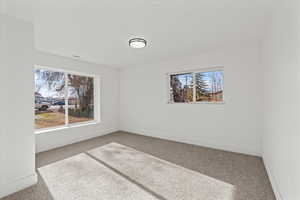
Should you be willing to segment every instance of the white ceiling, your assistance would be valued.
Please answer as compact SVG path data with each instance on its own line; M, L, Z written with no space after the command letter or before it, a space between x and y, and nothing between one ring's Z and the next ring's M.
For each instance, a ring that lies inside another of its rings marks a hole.
M33 1L37 1L35 0L0 0L0 14L3 14L15 17L24 21L31 22L33 22L33 17L34 19L33 12Z
M245 42L249 43L259 41L263 35L270 10L272 0L126 0L37 0L35 4L35 28L36 46L38 50L69 57L74 54L80 55L82 60L103 64L114 67L124 67L156 62L175 57L203 52L209 49L237 45ZM132 49L128 47L128 40L134 37L144 37L148 42L148 46L143 49Z

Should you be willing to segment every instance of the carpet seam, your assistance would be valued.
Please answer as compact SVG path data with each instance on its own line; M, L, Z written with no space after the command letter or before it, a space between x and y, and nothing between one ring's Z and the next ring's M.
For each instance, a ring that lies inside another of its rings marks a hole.
M86 155L100 163L117 174L121 176L132 183L139 187L139 188L152 195L160 200L167 200L167 199L151 190L140 183L134 180L125 174L114 168L108 164L96 157L87 152L84 152Z

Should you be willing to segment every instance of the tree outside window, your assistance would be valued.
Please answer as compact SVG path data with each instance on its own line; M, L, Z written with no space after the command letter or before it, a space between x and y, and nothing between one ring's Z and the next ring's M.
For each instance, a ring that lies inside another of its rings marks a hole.
M170 85L170 103L180 103L203 102L223 102L224 98L223 99L224 85L224 75L223 70L216 70L212 71L206 71L186 73L174 74L169 75Z

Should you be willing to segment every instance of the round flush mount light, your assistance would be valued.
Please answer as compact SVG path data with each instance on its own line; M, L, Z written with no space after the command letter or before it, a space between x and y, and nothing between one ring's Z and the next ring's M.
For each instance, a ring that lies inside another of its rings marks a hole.
M133 48L143 48L147 45L147 41L145 39L139 38L133 38L129 40L129 46Z
M73 54L72 57L78 59L81 57L78 55Z

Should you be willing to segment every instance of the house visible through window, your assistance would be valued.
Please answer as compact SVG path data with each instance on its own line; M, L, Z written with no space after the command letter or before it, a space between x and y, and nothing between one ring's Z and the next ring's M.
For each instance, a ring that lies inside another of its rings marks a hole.
M204 71L197 71L186 73L177 73L169 75L169 103L183 103L204 102L210 102L215 103L224 101L223 92L224 94L224 74L222 69L214 69L216 70Z
M92 76L81 75L70 73L40 68L35 69L35 129L41 129L62 126L67 126L70 124L91 122L95 120L95 110L94 106L95 96L94 88L95 82L95 78Z

